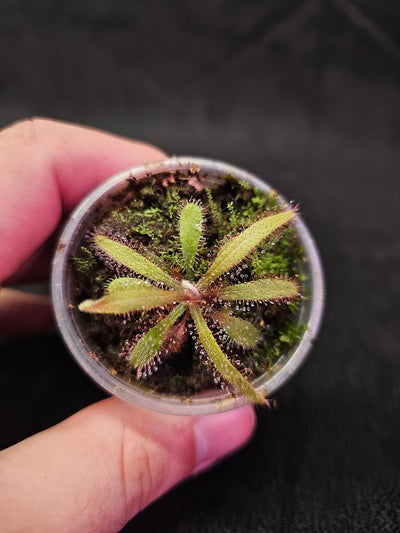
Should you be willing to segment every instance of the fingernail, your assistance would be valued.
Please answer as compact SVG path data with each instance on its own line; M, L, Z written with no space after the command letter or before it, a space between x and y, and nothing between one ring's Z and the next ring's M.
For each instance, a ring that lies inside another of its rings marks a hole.
M198 473L206 469L219 459L243 446L249 439L254 431L255 423L255 418L254 409L250 406L246 406L238 409L215 415L210 415L197 418L194 423L194 431L196 443L196 466L193 473Z

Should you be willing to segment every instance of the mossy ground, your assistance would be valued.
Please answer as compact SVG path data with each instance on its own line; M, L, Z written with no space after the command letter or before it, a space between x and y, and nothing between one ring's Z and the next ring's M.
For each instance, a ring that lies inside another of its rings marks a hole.
M194 170L187 172L164 173L145 177L139 180L129 179L125 187L97 206L91 214L87 234L78 247L77 255L71 258L70 267L73 281L71 298L86 341L92 349L92 353L105 362L112 372L118 373L124 380L138 384L160 393L169 393L187 396L215 387L212 371L201 362L193 341L188 334L180 351L163 358L162 364L157 372L139 381L126 356L126 349L159 320L159 311L140 312L128 317L99 314L84 315L77 310L77 305L85 299L101 297L109 280L128 272L98 259L90 236L96 233L121 237L134 245L151 260L179 277L183 267L178 228L178 216L184 202L190 199L199 200L205 211L204 232L195 267L196 277L204 273L226 237L235 234L266 213L281 209L278 196L272 191L267 194L228 175L204 175ZM248 350L235 346L219 331L213 327L213 332L225 353L252 379L262 374L294 347L304 331L304 326L298 323L299 300L281 304L232 305L235 315L252 321L260 331L260 339L255 349ZM288 228L256 250L240 265L227 275L227 279L237 283L270 275L296 277L302 282L303 251L292 228Z

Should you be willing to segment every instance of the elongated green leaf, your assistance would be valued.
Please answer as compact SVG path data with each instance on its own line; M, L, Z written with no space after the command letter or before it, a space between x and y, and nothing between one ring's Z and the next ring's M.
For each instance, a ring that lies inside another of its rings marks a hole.
M187 304L181 303L165 318L162 320L146 333L140 339L131 351L130 360L131 364L136 368L140 368L148 363L156 356L158 351L161 347L166 335L170 329L187 308Z
M180 285L175 279L145 257L128 246L102 235L96 235L94 239L97 246L107 254L110 258L140 275L142 275L153 281L160 282L170 287L176 288Z
M85 300L79 306L79 310L88 313L117 314L127 313L140 310L149 310L153 308L172 304L180 301L183 296L183 291L171 290L163 290L148 284L144 281L130 278L120 278L112 282L109 286L107 294L101 298L96 300ZM121 287L125 282L125 288Z
M298 284L294 281L274 278L256 280L251 282L231 285L221 290L218 297L224 300L238 300L261 301L298 297L299 291Z
M246 396L252 403L266 403L265 398L252 387L252 386L230 362L226 357L217 343L211 331L208 327L202 315L201 309L195 305L190 308L191 315L196 326L200 341L219 373L242 394Z
M250 321L230 315L228 311L221 311L212 315L212 318L218 321L218 322L230 338L232 340L237 344L244 347L254 347L256 344L259 337L259 331Z
M193 267L196 255L202 232L202 220L203 216L201 207L197 204L189 201L181 211L179 222L179 231L183 257L187 276L191 279L193 276Z
M204 289L221 275L225 273L231 268L244 260L249 253L276 230L287 223L294 217L295 213L292 209L287 210L273 215L269 215L254 223L242 232L229 240L222 246L214 261L201 279L198 284L199 288Z
M148 287L149 284L140 279L136 278L128 277L119 277L121 278L116 278L109 283L107 287L107 292L111 292L121 290L138 286L143 286L144 282Z

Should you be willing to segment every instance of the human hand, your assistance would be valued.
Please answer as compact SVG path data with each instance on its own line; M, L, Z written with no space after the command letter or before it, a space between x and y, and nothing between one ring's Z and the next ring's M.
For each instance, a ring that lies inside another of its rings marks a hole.
M201 417L178 417L162 415L133 406L115 398L109 398L86 408L59 424L0 452L0 515L1 531L98 532L118 531L132 516L181 480L210 466L221 458L242 446L251 436L255 421L253 408L249 406L226 413ZM51 253L49 243L62 218L92 189L106 178L124 168L164 158L166 153L150 145L121 138L95 130L43 119L35 119L20 122L0 132L0 282L6 285L14 281L38 279L47 273ZM52 319L49 299L43 296L29 295L3 288L0 294L0 330L9 333L40 331L48 327Z

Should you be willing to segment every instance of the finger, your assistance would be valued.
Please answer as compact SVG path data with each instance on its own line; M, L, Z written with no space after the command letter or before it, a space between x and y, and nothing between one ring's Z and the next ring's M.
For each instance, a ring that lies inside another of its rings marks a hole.
M5 336L27 334L42 332L46 331L54 324L50 297L37 294L32 294L12 289L2 289L0 292L0 334Z
M26 259L16 271L4 281L3 285L11 285L25 283L33 283L42 282L48 280L51 266L51 260L54 253L58 237L58 227L57 230ZM59 226L62 226L62 219Z
M35 531L104 532L117 531L135 514L171 487L194 472L212 464L222 457L242 446L252 434L255 422L254 410L249 406L226 413L196 418L166 416L135 407L115 398L111 398L90 406L58 425L0 453L0 512L4 529L16 531Z
M0 263L0 281L8 278L52 233L56 228L63 211L69 211L92 189L106 178L118 171L128 167L164 158L165 153L154 147L142 142L128 140L92 129L44 119L33 119L20 122L0 132L0 255L3 259Z

